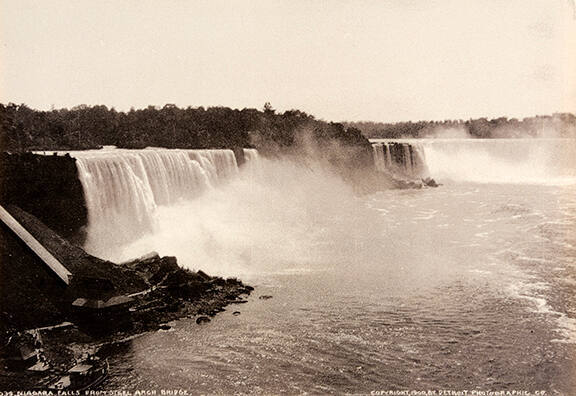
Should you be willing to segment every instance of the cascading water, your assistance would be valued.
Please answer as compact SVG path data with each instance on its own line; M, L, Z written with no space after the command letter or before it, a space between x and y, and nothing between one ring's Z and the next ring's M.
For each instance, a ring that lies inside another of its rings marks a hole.
M193 198L216 185L221 181L237 173L238 169L234 153L230 150L185 150L148 149L144 150L105 150L78 152L71 153L77 160L80 180L84 189L88 211L87 239L85 245L86 251L99 256L108 258L109 252L154 230L156 221L156 211L158 207L174 204L179 201Z
M247 162L251 162L253 163L258 160L259 156L258 151L255 149L243 149L245 159Z
M384 141L372 144L375 166L378 171L390 173L398 177L412 179L417 179L428 176L428 171L422 146L416 142L407 143L401 142Z
M264 393L369 393L374 389L421 387L425 389L467 389L471 383L480 389L543 389L571 395L576 330L574 284L576 185L542 185L574 173L574 141L434 140L376 142L373 148L377 169L395 174L425 172L445 183L441 188L405 191L393 190L358 196L342 178L319 165L286 160L260 158L255 150L244 149L245 166L238 172L231 152L167 150L91 152L76 154L90 209L89 240L109 259L122 235L147 234L122 246L119 262L156 250L161 255L175 255L182 267L240 278L257 287L254 296L236 312L223 312L215 322L203 327L188 319L174 324L172 332L152 332L133 341L129 352L110 357L111 367L120 367L104 386L111 390L129 386L134 389L169 388L175 381L201 393L219 393L233 389L247 394L258 388ZM237 176L213 189L222 179L237 172ZM540 186L523 183L541 177ZM260 300L257 296L270 295L273 299Z
M571 184L576 182L576 140L572 139L399 139L395 140L373 140L374 159L376 168L381 171L386 171L401 176L411 178L429 176L445 181L492 183L530 183Z
M378 143L372 145L375 166L378 171L385 171L387 167L386 158L384 154L383 148L383 144Z

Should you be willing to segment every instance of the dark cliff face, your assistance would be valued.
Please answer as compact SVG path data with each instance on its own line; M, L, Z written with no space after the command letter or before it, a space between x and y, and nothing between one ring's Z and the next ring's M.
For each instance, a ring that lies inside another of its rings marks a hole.
M35 216L59 234L66 238L81 241L81 231L87 223L87 212L82 185L79 180L75 160L68 155L60 156L47 156L28 153L11 154L0 153L0 201L3 205L14 204Z

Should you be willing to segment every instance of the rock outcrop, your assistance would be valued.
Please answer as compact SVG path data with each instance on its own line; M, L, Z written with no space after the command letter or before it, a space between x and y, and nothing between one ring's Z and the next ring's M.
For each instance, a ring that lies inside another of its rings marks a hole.
M83 189L78 177L75 159L67 155L40 155L29 153L20 153L16 154L0 153L0 201L3 205L14 204L35 216L59 234L68 239L75 239L82 243L81 229L87 224L87 212Z

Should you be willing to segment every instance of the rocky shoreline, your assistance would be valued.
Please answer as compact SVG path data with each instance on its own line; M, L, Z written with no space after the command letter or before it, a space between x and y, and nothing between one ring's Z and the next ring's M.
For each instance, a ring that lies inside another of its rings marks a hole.
M36 389L52 377L64 376L68 370L99 355L108 346L144 332L170 328L168 322L182 318L195 318L198 324L204 323L230 304L243 303L253 289L234 278L225 279L208 275L201 271L191 271L180 267L174 257L160 257L154 253L126 263L116 264L91 256L62 238L33 216L14 206L8 206L9 212L61 262L72 272L70 284L65 285L49 273L48 269L4 226L0 227L0 270L1 274L0 303L0 390L27 390Z
M0 368L0 390L31 390L48 389L41 385L65 375L74 366L92 359L105 359L109 350L113 350L116 344L128 341L135 336L149 331L168 330L172 321L184 318L192 318L200 325L210 321L210 317L225 310L226 306L243 302L253 289L237 280L208 277L199 283L204 290L197 294L196 290L190 294L190 284L197 282L197 273L190 272L184 277L195 278L183 284L157 288L135 299L126 318L126 313L97 318L93 317L88 321L64 322L55 326L28 330L15 330L3 334L0 340L0 345L7 346L17 340L23 347L26 343L21 341L27 337L34 343L36 357L27 363L12 368L7 363L9 359L4 359Z

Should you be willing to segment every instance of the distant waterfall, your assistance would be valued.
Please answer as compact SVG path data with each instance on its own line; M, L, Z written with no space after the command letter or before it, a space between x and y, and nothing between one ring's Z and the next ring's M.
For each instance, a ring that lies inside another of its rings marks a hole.
M428 171L426 163L424 151L422 145L415 143L393 142L378 142L372 144L375 167L378 171L390 173L398 177L412 179L416 179L428 176Z
M434 177L441 181L489 183L569 184L576 184L576 140L563 138L551 139L441 139L402 139L390 140L376 139L372 141L375 166L377 170L406 178Z
M258 151L255 149L243 149L244 157L246 162L249 163L254 163L258 161L259 157Z
M80 180L83 186L88 212L87 239L85 245L86 250L97 255L104 249L112 245L122 245L154 230L156 208L160 205L170 205L182 200L191 199L238 172L238 166L232 150L187 150L147 149L145 150L105 150L78 152L71 153L77 160Z

